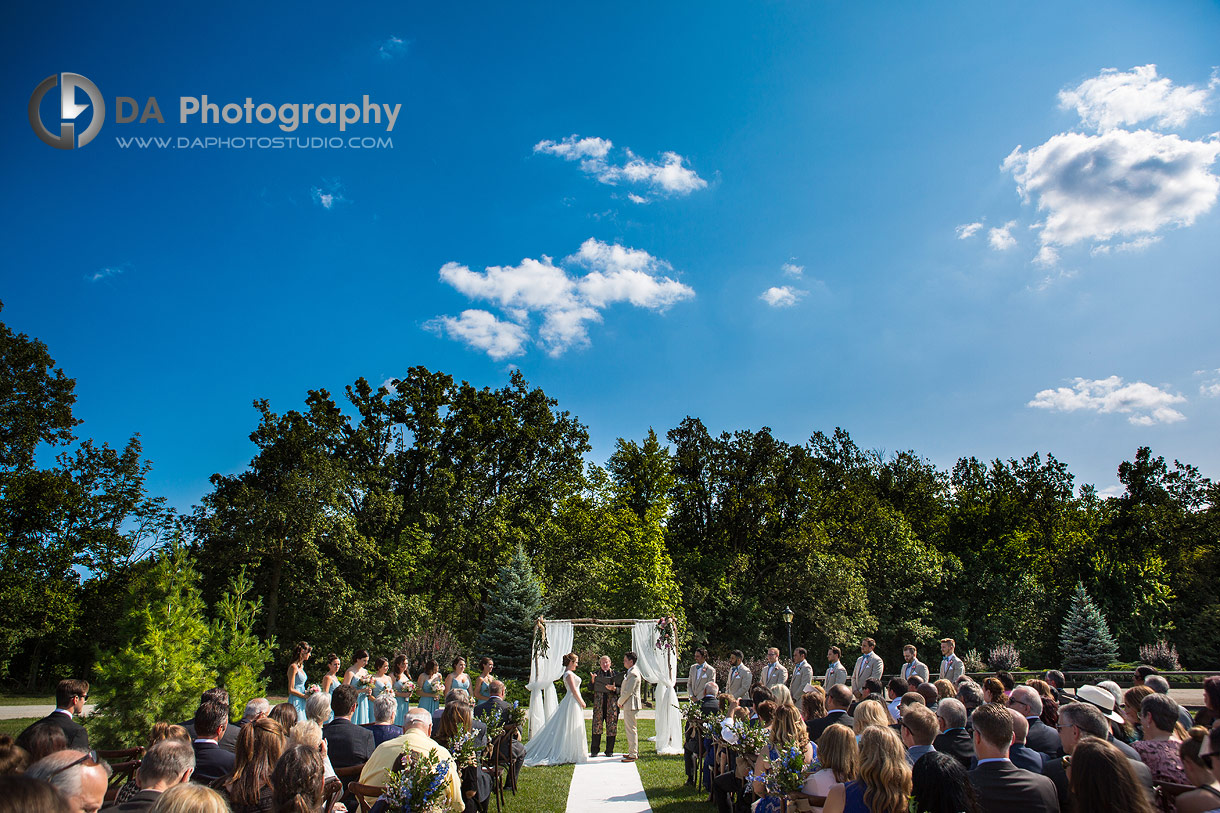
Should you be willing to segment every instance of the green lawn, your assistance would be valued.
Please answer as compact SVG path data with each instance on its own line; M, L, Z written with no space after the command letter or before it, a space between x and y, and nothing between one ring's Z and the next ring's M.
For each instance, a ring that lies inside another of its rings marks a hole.
M685 770L682 756L660 756L655 753L655 746L646 739L655 735L655 721L641 718L638 722L641 755L637 765L651 806L656 813L707 813L706 795L685 784ZM564 813L574 765L525 768L520 777L518 794L514 798L510 792L506 798L506 813ZM626 736L620 720L615 749L621 754L625 749ZM586 721L586 731L591 736L591 721Z
M18 695L11 695L5 694L0 696L0 706L27 705L44 705L53 707L55 703L55 695L40 696Z
M17 718L15 719L0 719L0 734L6 734L15 738L26 728L41 718Z

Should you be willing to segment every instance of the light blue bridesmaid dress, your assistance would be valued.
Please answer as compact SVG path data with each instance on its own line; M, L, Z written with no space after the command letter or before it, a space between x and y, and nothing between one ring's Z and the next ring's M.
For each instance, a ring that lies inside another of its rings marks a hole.
M359 725L363 725L372 722L372 718L369 697L363 692L366 687L359 684L359 677L353 674L350 684L356 688L361 692L358 696L355 709L351 719L354 724Z
M405 718L410 705L406 682L409 679L407 673L403 673L402 677L398 680L394 682L393 687L396 693L396 698L397 706L394 724L401 727L404 726Z
M490 675L487 678L481 681L480 687L474 700L476 704L489 700L491 697L491 681L495 678Z
M468 673L464 673L459 677L454 679L452 683L452 688L461 688L465 690L469 693L471 686L471 680Z
M438 671L433 677L424 681L420 687L421 693L425 691L432 692L439 696L443 696L444 692L444 676ZM440 703L437 698L431 697L423 697L422 693L417 707L427 710L430 714L434 714L440 707Z
M305 710L305 706L306 698L294 694L289 697L292 704L297 710L298 716L298 721L304 721L306 717ZM302 667L296 673L292 688L303 693L304 693L307 679L307 675Z

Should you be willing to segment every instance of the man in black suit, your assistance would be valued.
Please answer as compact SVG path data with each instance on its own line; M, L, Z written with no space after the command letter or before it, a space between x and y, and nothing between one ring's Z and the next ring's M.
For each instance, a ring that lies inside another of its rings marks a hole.
M195 769L191 780L200 784L210 784L215 780L227 775L233 770L235 759L234 754L222 749L219 743L228 727L229 717L229 706L214 700L200 704L194 718L195 737L193 743L195 758Z
M954 698L946 698L939 703L935 713L941 732L933 742L933 747L937 751L951 755L961 763L963 767L969 769L975 757L974 743L966 730L966 708L960 701Z
M1076 702L1063 705L1059 711L1059 731L1064 752L1069 755L1073 753L1081 740L1090 736L1110 740L1112 736L1107 718L1099 708L1087 702ZM1055 784L1062 811L1068 811L1072 809L1069 781L1061 758L1045 762L1042 773ZM1137 758L1128 758L1137 779L1144 788L1151 802L1156 802L1152 775L1149 767Z
M506 684L499 680L492 680L491 685L491 697L474 708L476 716L486 716L490 713L499 712L503 724L507 725L509 712L512 707L505 699ZM501 761L511 763L512 767L511 778L514 783L521 769L525 754L525 748L518 738L521 732L516 732L515 736L507 741L502 747L500 755Z
M67 741L67 747L74 750L89 751L89 736L85 728L74 721L74 716L83 716L89 690L89 682L82 680L66 679L60 681L56 689L56 707L51 714L28 727L20 734L17 740L18 745L28 750L28 739L34 728L41 725L52 725L62 730Z
M1014 740L1012 716L1007 708L998 704L990 703L978 707L973 716L973 745L979 763L968 775L978 795L980 806L984 813L1060 813L1059 799L1054 783L1047 777L1016 767L1007 756Z
M331 697L331 707L335 718L323 727L323 736L327 743L327 751L333 767L337 770L363 764L368 760L376 746L373 732L354 724L351 720L360 691L350 684L336 687Z
M226 689L219 687L215 687L202 692L200 703L201 705L210 701L218 702L231 708L230 695ZM225 731L218 744L222 749L231 753L235 752L237 738L240 732L240 723L237 727L232 725L226 727ZM193 718L180 723L193 739L196 735Z
M1043 754L1045 760L1052 760L1061 756L1061 741L1057 731L1044 723L1040 718L1043 708L1043 704L1041 698L1035 689L1029 686L1022 685L1014 688L1009 699L1009 707L1023 714L1029 723L1029 731L1026 742L1030 748Z
M141 790L121 803L114 803L102 809L102 813L145 813L153 807L163 792L176 785L190 781L195 765L194 749L183 740L171 738L156 742L145 752L136 775Z
M825 716L808 724L810 741L816 742L830 725L839 724L854 729L854 719L849 715L847 710L851 706L853 698L852 692L844 683L832 687L827 693L826 702L827 712Z

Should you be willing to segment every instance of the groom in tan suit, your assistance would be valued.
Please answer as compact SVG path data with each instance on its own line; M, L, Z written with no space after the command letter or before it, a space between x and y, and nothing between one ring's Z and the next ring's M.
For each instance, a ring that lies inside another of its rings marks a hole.
M632 762L638 760L638 736L636 715L641 706L641 691L642 675L636 665L638 659L635 652L629 652L624 655L623 665L626 670L617 704L622 711L628 744L628 751L621 761Z

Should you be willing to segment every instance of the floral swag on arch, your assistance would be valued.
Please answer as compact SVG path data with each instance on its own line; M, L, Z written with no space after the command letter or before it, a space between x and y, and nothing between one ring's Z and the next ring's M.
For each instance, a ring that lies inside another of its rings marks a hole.
M656 752L663 755L683 754L682 724L676 689L677 651L677 621L672 616L657 619L611 619L537 620L533 636L530 679L527 687L530 692L529 723L531 731L536 731L555 713L558 703L554 682L563 676L563 656L572 650L574 631L576 626L631 629L633 649L638 656L637 665L644 680L656 685Z

